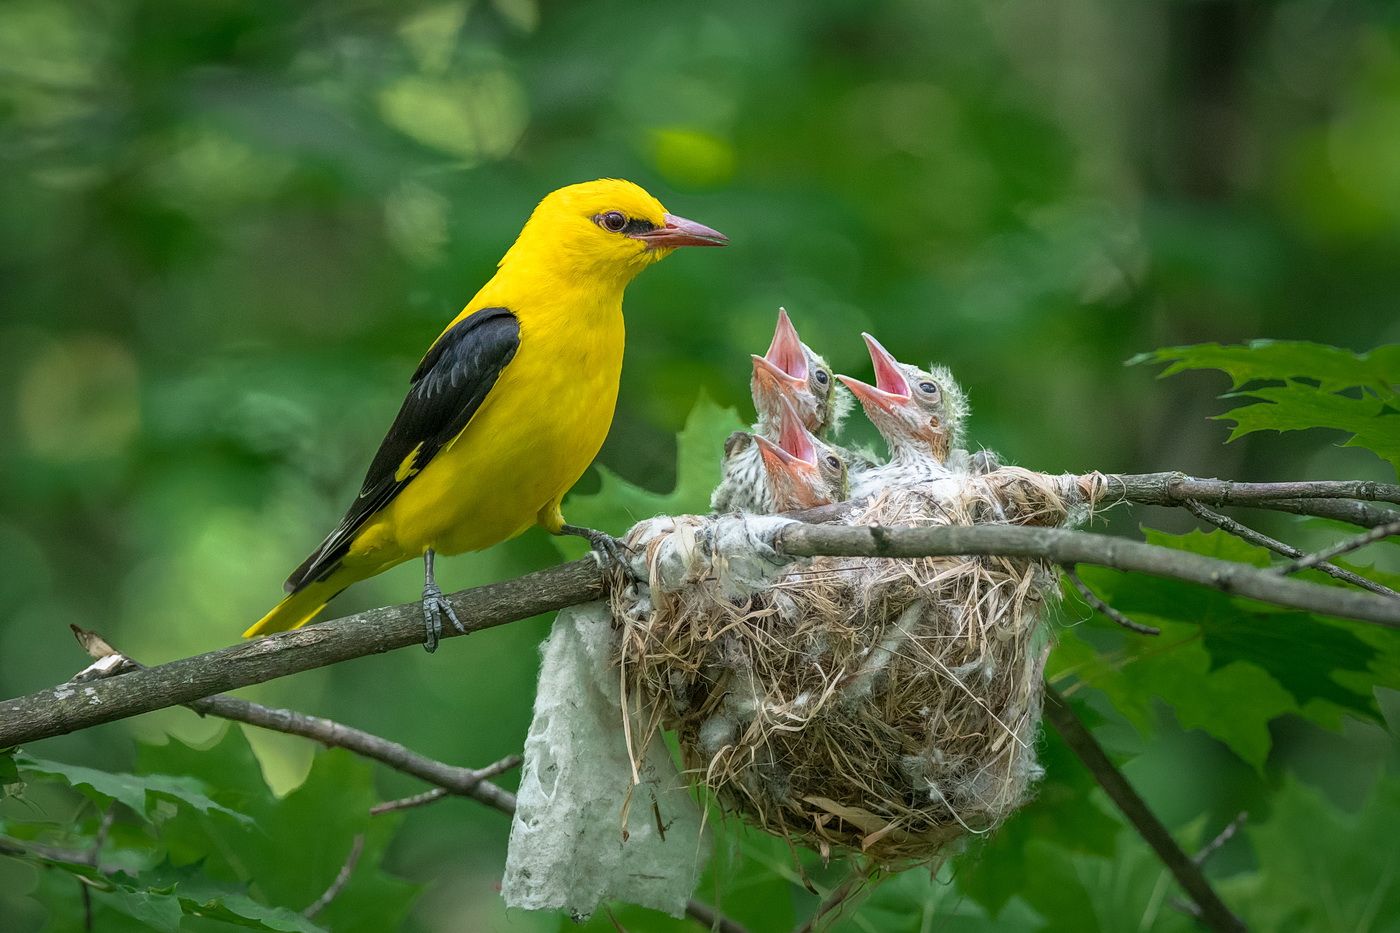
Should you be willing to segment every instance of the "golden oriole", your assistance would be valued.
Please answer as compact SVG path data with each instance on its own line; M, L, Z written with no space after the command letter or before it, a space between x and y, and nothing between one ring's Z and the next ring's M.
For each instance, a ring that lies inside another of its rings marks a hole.
M423 607L428 651L435 649L445 614L459 630L464 630L434 580L433 556L479 550L518 535L536 522L552 533L586 536L595 549L615 556L617 543L603 533L565 524L559 503L600 450L614 413L624 349L623 290L640 271L682 246L723 246L728 240L715 230L671 214L642 188L628 181L605 179L560 188L540 201L492 277L434 342L411 377L411 389L372 461L359 494L335 529L286 581L287 596L244 634L250 636L303 626L345 587L421 555L425 565Z

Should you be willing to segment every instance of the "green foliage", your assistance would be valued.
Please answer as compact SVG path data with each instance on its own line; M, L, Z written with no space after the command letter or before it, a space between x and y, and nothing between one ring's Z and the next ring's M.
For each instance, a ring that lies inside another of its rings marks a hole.
M703 394L695 403L676 441L676 483L669 493L654 492L626 480L606 467L598 467L602 485L595 494L569 496L565 512L570 522L621 535L636 522L659 515L708 513L710 496L719 479L719 461L716 452L722 449L724 441L732 432L743 427L733 409L721 407ZM576 541L561 541L559 545L577 557L587 547Z
M1371 690L1377 685L1400 689L1400 674L1369 638L1384 641L1363 624L1274 608L1195 585L1097 568L1081 568L1081 575L1101 597L1133 619L1163 628L1156 640L1128 634L1090 641L1077 628L1067 631L1054 655L1053 672L1068 674L1100 690L1147 736L1153 731L1155 700L1166 703L1183 727L1205 729L1257 768L1262 768L1270 747L1268 723L1283 713L1300 712L1325 725L1335 726L1342 712L1375 720L1379 715ZM1218 530L1177 535L1149 530L1145 534L1150 543L1259 566L1268 566L1271 553ZM1067 587L1070 615L1088 616L1088 610Z
M1233 392L1227 397L1256 399L1257 403L1238 407L1216 417L1235 422L1229 441L1259 431L1294 431L1320 427L1342 431L1349 435L1344 444L1370 450L1400 469L1400 343L1359 354L1318 343L1261 341L1239 346L1206 345L1167 348L1132 358L1131 363L1168 363L1163 377L1188 370L1219 369L1231 376ZM1261 382L1283 383L1279 385L1256 385Z
M1086 857L1100 862L1114 858L1122 822L1106 810L1092 779L1057 735L1046 734L1041 747L1041 762L1046 774L1033 801L1010 818L992 837L962 860L956 876L959 890L997 916L1017 897L1047 921L1082 922L1093 899L1074 870L1073 858ZM1053 925L1039 929L1062 929Z
M1400 781L1391 778L1378 782L1360 812L1345 813L1316 791L1289 778L1274 797L1270 818L1245 829L1259 860L1259 872L1231 886L1241 912L1251 919L1254 928L1268 930L1351 930L1390 933L1400 930L1400 848L1395 831L1400 822Z
M50 761L20 754L14 763L30 777L58 779L92 796L101 804L115 800L136 813L149 818L158 818L158 800L174 799L203 813L217 812L245 824L252 823L249 816L214 802L204 792L208 789L197 778L153 773L138 775L115 773L79 766Z
M304 784L285 796L277 797L266 787L257 761L240 729L231 728L215 743L201 749L178 742L140 746L138 774L111 773L19 755L17 761L26 792L7 806L0 828L24 859L44 868L38 894L50 911L49 929L60 931L82 926L77 884L87 885L99 929L200 930L232 927L298 933L326 930L377 931L395 928L409 907L418 889L385 873L380 864L398 821L394 816L370 818L369 807L375 801L369 763L338 750L319 753ZM71 802L88 815L71 822L25 817L57 805L51 797L24 807L39 789L66 788L82 796ZM366 836L362 855L345 886L312 922L300 911L318 899L340 872L356 835ZM100 815L115 807L108 833L102 836ZM297 870L287 870L287 854L298 854Z
M494 2L253 4L17 0L0 5L0 251L5 261L0 341L0 682L13 694L65 681L76 664L64 625L104 612L104 635L151 662L223 646L279 596L279 582L342 513L425 345L482 283L535 201L554 186L601 175L633 177L678 211L730 233L731 248L669 259L629 289L627 363L599 494L570 500L570 520L616 531L660 510L704 510L703 482L663 496L674 462L668 440L700 390L719 401L677 465L712 476L730 405L747 412L748 354L765 347L779 303L838 371L869 375L858 332L870 330L900 357L948 363L976 403L971 437L1020 464L1048 470L1180 470L1246 479L1363 474L1375 453L1397 463L1394 345L1359 354L1310 342L1237 342L1268 334L1363 348L1394 337L1400 185L1394 126L1400 95L1400 29L1389 4L1143 4L943 4L792 0L671 4ZM337 929L553 929L557 918L505 917L493 895L504 821L467 805L365 823L368 776L349 762L315 760L316 784L343 812L272 795L246 746L131 751L166 730L207 738L215 726L178 711L67 737L61 757L99 772L76 790L59 773L22 772L0 751L3 832L81 851L121 792L106 856L125 874L93 897L101 933L162 927L227 927L188 913L300 911L323 890L356 831L369 840L352 884L316 923ZM1237 840L1218 869L1257 928L1356 928L1365 911L1326 915L1298 901L1319 889L1278 859L1323 851L1363 878L1385 879L1384 807L1365 825L1319 799L1306 826L1267 815L1285 763L1326 754L1324 783L1369 761L1350 738L1400 669L1396 634L1085 569L1096 589L1165 633L1149 641L1095 619L1065 629L1052 660L1056 676L1106 717L1093 726L1128 768L1164 746L1181 755L1131 777L1182 834L1256 781L1266 836ZM1124 831L1104 855L1110 808L1047 736L1048 777L1037 802L948 876L889 878L840 929L1186 929L1154 857ZM458 763L489 762L517 745L532 700L534 626L524 622L429 659L402 653L265 686L277 701L315 707ZM700 891L757 930L787 929L814 905L782 846L723 824L720 859ZM77 862L0 858L0 927L82 929ZM1148 355L1171 373L1211 367L1230 374L1235 444L1219 450L1201 421L1212 409L1180 379L1158 386L1117 362L1146 346L1220 340ZM555 545L534 532L487 553L439 563L444 583L504 579L556 560ZM404 601L419 585L408 568L348 591L343 610ZM258 746L269 776L299 782L312 752L289 739ZM696 926L619 909L632 933ZM1289 522L1276 532L1294 543L1324 543L1333 530ZM1379 546L1367 575L1393 582L1396 559ZM435 889L406 920L410 892L397 874ZM1397 912L1381 891L1373 932ZM1070 594L1068 620L1091 616Z

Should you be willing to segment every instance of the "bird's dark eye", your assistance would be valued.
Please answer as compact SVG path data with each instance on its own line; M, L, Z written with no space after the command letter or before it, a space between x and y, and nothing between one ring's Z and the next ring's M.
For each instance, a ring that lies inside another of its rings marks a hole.
M839 470L840 466L840 461L833 455L826 456L826 463L828 467L834 470Z
M829 376L827 372L817 369L814 373L814 377L819 384L825 386L829 381Z
M596 218L596 222L602 227L611 232L621 232L627 225L627 219L625 215L618 211L610 211L600 215Z
M930 395L937 395L939 390L937 385L935 383L926 381L919 384L919 389L924 393Z

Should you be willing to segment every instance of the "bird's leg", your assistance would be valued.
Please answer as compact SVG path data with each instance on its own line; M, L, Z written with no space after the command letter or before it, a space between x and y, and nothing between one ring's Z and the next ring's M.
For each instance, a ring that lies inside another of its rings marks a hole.
M442 633L442 617L444 613L457 631L464 634L468 631L460 621L435 581L434 568L435 552L430 548L425 550L423 555L425 576L425 580L422 597L422 608L425 626L424 649L430 653L435 651Z
M562 523L557 533L561 535L579 536L586 539L604 567L610 563L618 567L633 581L639 581L638 575L632 567L628 556L631 550L624 541L598 530Z

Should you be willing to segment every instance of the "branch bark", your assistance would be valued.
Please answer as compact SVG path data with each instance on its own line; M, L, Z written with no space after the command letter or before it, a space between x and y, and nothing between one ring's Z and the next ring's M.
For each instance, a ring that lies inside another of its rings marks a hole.
M1170 833L1108 757L1095 738L1077 717L1062 696L1047 683L1044 711L1046 717L1104 790L1158 855L1199 909L1201 922L1219 933L1243 933L1247 927L1223 902L1203 874L1200 865L1182 850Z
M366 655L421 644L422 621L418 602L377 609L90 683L68 683L0 703L0 748L23 744L174 705L186 704L218 693ZM1288 607L1400 628L1400 602L1369 594L1294 580L1251 567L1116 537L1059 529L1001 525L890 528L792 524L780 530L774 547L791 556L831 555L897 557L973 554L1039 558L1062 565L1093 564L1183 580ZM447 597L469 633L600 598L604 574L591 557L504 582L458 592Z
M1183 506L1187 500L1196 500L1213 506L1241 506L1294 513L1372 527L1400 521L1400 510L1366 504L1372 502L1400 503L1400 486L1370 482L1330 481L1263 483L1241 483L1217 479L1192 477L1176 471L1144 474L1105 474L1110 502L1115 496L1120 501L1163 506Z
M1400 529L1400 526L1387 525L1375 528L1360 537L1343 543L1323 554L1309 556L1299 549L1256 530L1233 519L1206 507L1196 500L1188 500L1184 505L1198 518L1248 542L1293 559L1293 563L1274 569L1276 573L1287 574L1310 566L1337 579L1387 597L1400 599L1400 594L1388 587L1330 563L1324 559L1382 538ZM1354 543L1362 539L1362 544Z
M0 703L0 748L18 745L171 706L185 704L218 693L339 662L422 643L423 622L420 604L416 602L380 608L86 684L64 684ZM479 631L601 597L603 574L591 557L507 581L454 593L448 598L468 632ZM450 628L443 637L458 635Z
M906 557L956 555L1001 555L1044 559L1060 565L1091 564L1187 581L1278 605L1400 628L1400 602L1371 594L1288 579L1258 568L1112 536L1058 529L1007 525L988 525L899 528L795 524L780 528L774 547L781 553L796 556ZM1284 582L1301 585L1284 588L1278 585Z
M1305 555L1300 552L1291 556L1295 558L1293 562L1277 570L1281 574L1289 574L1312 568L1323 570L1334 565L1327 562L1330 558L1346 554L1393 535L1400 534L1400 522L1394 522L1372 528L1369 532L1341 542L1312 554Z

